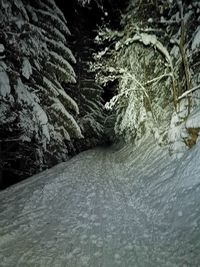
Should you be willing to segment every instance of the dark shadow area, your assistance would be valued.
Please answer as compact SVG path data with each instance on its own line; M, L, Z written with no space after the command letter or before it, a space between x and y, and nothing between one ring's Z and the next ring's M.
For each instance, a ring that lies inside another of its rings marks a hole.
M111 82L110 80L104 88L104 92L102 96L102 97L105 102L105 103L110 101L115 95L117 91L118 85L118 81L116 80L115 80Z

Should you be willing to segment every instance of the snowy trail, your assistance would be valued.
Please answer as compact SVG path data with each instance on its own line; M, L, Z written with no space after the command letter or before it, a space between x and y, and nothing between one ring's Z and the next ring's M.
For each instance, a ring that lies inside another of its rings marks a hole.
M104 149L100 148L82 153L68 162L59 165L7 190L0 192L0 266L4 267L47 266L80 267L84 266L99 267L127 267L142 266L146 267L179 266L200 266L200 169L198 162L200 155L200 146L195 148L180 161L174 161L163 151L155 146L152 141L147 140L140 148Z

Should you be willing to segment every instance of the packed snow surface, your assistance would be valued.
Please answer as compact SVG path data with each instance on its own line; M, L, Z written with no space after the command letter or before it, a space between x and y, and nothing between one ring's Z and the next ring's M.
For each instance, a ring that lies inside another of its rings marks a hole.
M123 146L125 147L99 148L85 152L70 160L27 180L0 193L0 267L6 267L50 266L55 267L82 267L86 266L97 267L147 267L178 266L193 267L200 266L200 147L199 143L179 160L173 160L165 150L156 146L152 140L146 140L139 147Z

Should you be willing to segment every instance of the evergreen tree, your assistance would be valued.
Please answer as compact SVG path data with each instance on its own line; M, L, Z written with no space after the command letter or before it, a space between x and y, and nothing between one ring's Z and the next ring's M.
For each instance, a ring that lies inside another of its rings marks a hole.
M83 8L75 1L71 1L72 9L76 11L71 18L70 24L73 35L73 50L78 63L75 66L75 71L77 75L77 83L70 87L67 92L74 98L80 109L80 113L78 117L78 124L80 125L82 132L84 136L84 142L77 139L73 142L75 151L78 151L87 149L101 143L104 136L104 122L105 118L103 102L102 95L103 95L103 91L102 87L98 85L95 81L95 74L91 67L91 63L93 60L92 56L96 47L94 41L95 34L92 32L95 30L96 24L95 20L92 26L90 20L93 19L91 12L87 8L87 6ZM99 9L99 7L94 5L94 10Z
M1 0L0 5L0 20L1 28L0 35L1 39L0 50L0 96L1 106L0 110L1 146L1 153L3 157L1 161L1 165L5 171L10 167L13 176L23 177L29 175L45 165L51 163L46 160L50 158L55 161L66 159L68 153L67 148L66 141L69 143L72 138L83 138L81 131L76 121L79 109L75 101L66 93L65 88L66 84L76 83L76 76L71 64L75 63L75 59L70 49L67 47L66 38L70 33L65 20L64 16L53 0L37 1L13 0L9 1ZM30 170L27 174L26 170Z

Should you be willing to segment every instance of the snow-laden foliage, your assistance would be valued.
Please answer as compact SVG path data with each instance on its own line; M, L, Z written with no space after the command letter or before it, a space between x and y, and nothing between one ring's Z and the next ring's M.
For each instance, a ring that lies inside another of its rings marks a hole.
M79 3L84 6L88 4L90 4L91 0L78 0Z
M116 114L115 131L118 136L122 136L127 140L139 139L146 133L153 131L156 135L159 127L159 122L166 120L168 113L163 110L166 103L170 104L170 98L172 99L170 88L168 90L163 86L162 81L164 79L171 83L171 67L167 60L160 51L155 50L151 42L144 44L144 40L142 41L134 36L130 38L126 36L118 36L118 33L114 34L111 40L121 38L121 46L118 40L112 50L112 55L108 60L107 53L111 52L105 48L104 53L96 54L97 63L95 67L99 70L97 77L98 81L105 86L111 81L118 80L119 84L118 92L116 94L106 106L107 109L113 109ZM147 34L145 41L151 40L152 36ZM114 33L107 30L107 34Z
M80 110L80 115L78 121L85 138L84 142L87 147L91 147L93 145L98 144L100 140L101 141L103 133L104 133L103 122L104 120L103 105L102 103L103 101L101 96L103 92L103 89L95 83L93 79L82 79L79 84L80 88L80 89L77 101L79 102Z
M9 95L11 90L10 83L8 75L6 71L7 67L5 63L2 60L0 63L1 64L0 67L0 96L5 98L5 97Z
M46 111L49 113L49 119L55 131L58 132L61 126L63 126L63 119L65 122L64 130L68 132L68 137L76 138L81 138L82 136L80 129L73 117L73 115L78 114L79 110L77 105L66 93L62 83L76 83L76 76L73 69L70 64L76 62L70 50L66 46L66 36L70 34L70 33L62 14L56 7L54 1L47 1L46 5L43 3L38 2L33 9L34 13L37 17L36 23L34 23L34 29L39 34L41 39L45 45L44 54L40 59L39 65L43 67L38 70L40 74L36 73L36 91L38 83L41 88L38 89L41 93L40 97L43 99ZM42 97L43 93L41 87L43 87L43 91L49 91L49 94L47 98ZM55 120L59 127L54 127L53 123ZM67 107L74 113L70 114L66 108ZM61 138L60 142L62 142Z
M53 0L38 1L12 0L8 1L2 0L0 3L0 24L1 28L0 35L0 98L1 106L0 110L1 146L4 161L3 163L5 171L10 168L13 174L23 176L23 170L28 169L32 172L40 166L41 168L48 163L49 159L63 159L67 157L67 153L66 140L70 140L76 138L82 138L81 130L76 121L76 117L79 113L79 109L77 103L65 92L65 84L76 83L76 76L71 64L77 62L67 44L66 39L70 32L66 23L66 19Z
M104 0L77 0L79 4L80 5L84 7L87 7L91 5L92 4L96 4L99 8L103 8L103 4Z
M104 123L105 117L102 96L103 91L102 87L95 83L92 72L88 72L88 69L84 69L83 63L78 62L78 66L82 68L80 74L77 68L78 80L80 81L69 88L68 87L68 92L70 96L72 96L75 100L79 107L79 114L77 118L78 125L79 125L82 133L84 137L84 143L81 139L77 139L73 141L73 146L74 151L78 152L88 148L90 148L102 142L102 140L104 133Z
M96 29L95 24L88 27L88 23L93 16L92 11L88 16L88 11L87 7L83 8L75 1L74 5L76 10L76 12L69 22L71 26L70 28L73 33L74 38L73 45L72 44L74 54L76 58L76 63L74 67L77 78L77 83L72 85L67 88L67 93L74 99L77 104L79 108L79 114L77 118L78 123L84 136L84 141L80 139L73 140L73 148L74 152L76 152L84 150L100 144L104 138L104 124L105 116L103 108L103 98L102 100L103 91L102 87L98 85L95 81L95 75L94 70L90 69L91 61L94 61L92 55L95 46L94 41L95 34L91 33Z
M187 146L191 147L190 139L192 138L194 144L197 139L198 131L195 129L195 134L188 128L187 120L190 120L191 113L199 110L199 65L198 56L200 52L199 32L200 30L198 21L200 10L200 5L198 1L194 1L190 4L185 1L130 1L129 8L121 20L122 30L113 30L106 26L101 28L96 38L96 42L101 45L102 50L95 55L96 62L95 67L97 71L97 79L103 86L108 86L110 82L118 82L119 85L116 94L106 106L116 114L115 131L118 136L122 136L126 139L139 140L145 133L154 132L159 141L167 141L170 145L171 151L178 150L176 143L180 143L181 150Z

